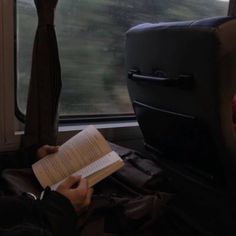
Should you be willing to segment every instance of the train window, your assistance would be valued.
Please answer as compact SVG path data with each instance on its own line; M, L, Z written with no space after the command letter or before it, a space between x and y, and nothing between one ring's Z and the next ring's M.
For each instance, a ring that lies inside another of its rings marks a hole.
M223 15L227 14L229 0L174 0L170 1L158 0L77 0L60 0L57 7L56 14L56 27L62 70L62 79L63 85L61 97L60 112L60 116L84 116L129 115L133 113L125 83L124 54L124 39L126 30L135 25L144 22L176 21L181 20L188 20ZM32 48L37 21L35 8L32 0L16 0L16 36L17 40L16 51L17 63L16 67L17 83L17 103L19 111L24 113L26 109L26 100L30 74Z

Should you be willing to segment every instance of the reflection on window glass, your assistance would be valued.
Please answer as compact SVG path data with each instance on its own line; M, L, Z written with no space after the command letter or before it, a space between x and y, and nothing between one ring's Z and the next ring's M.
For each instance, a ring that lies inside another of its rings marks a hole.
M226 15L229 1L219 0L172 0L168 1L162 0L60 0L57 7L56 16L56 27L62 70L62 79L63 85L61 97L60 110L60 115L91 115L122 114L132 113L132 109L126 88L124 62L124 46L125 32L131 27L140 23L149 22L188 20L210 17ZM26 108L26 100L30 74L32 48L35 31L37 24L36 13L33 0L17 0L17 98L19 109L24 113Z

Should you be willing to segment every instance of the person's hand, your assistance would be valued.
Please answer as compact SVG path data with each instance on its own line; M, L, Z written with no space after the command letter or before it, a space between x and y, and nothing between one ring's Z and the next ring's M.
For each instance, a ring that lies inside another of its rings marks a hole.
M79 212L84 208L88 206L91 202L92 192L93 194L93 189L89 188L88 187L88 183L86 179L81 179L81 176L76 176L72 175L68 177L67 177L64 182L63 182L57 187L56 191L63 195L68 199L69 199L71 203L74 207L77 212Z
M39 160L50 154L57 152L59 148L59 146L53 146L45 145L41 147L37 150L37 155L36 153L37 160Z

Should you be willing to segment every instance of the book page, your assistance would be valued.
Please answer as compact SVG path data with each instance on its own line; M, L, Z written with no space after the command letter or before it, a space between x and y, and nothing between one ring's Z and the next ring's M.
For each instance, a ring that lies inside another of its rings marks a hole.
M33 164L32 168L34 172L40 183L43 187L50 186L60 181L66 177L72 174L78 170L97 160L112 151L108 143L100 133L95 127L90 125L82 131L70 139L62 145L57 153L48 155L48 156Z
M124 166L124 162L122 161L118 161L114 163L97 172L93 173L95 174L90 175L86 178L88 182L88 186L91 187L93 186L100 181L109 176L113 173L118 170Z
M79 170L72 174L79 176L79 175L83 178L87 178L89 187L93 186L96 182L98 182L103 178L107 177L110 174L122 167L124 164L123 160L120 157L116 152L112 151L101 158ZM51 186L51 189L55 190L65 179L64 179L59 182ZM109 173L107 170L108 166L109 168Z

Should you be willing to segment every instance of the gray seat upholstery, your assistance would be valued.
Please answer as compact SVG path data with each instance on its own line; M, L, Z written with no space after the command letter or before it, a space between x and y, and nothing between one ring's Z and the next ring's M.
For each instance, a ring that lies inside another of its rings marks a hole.
M131 28L127 33L126 46L127 80L130 97L147 147L155 151L163 160L186 164L197 171L206 173L211 178L225 178L234 185L236 181L236 142L232 119L232 99L236 91L236 18L228 17L217 17L196 21L176 22L152 24L147 23Z

